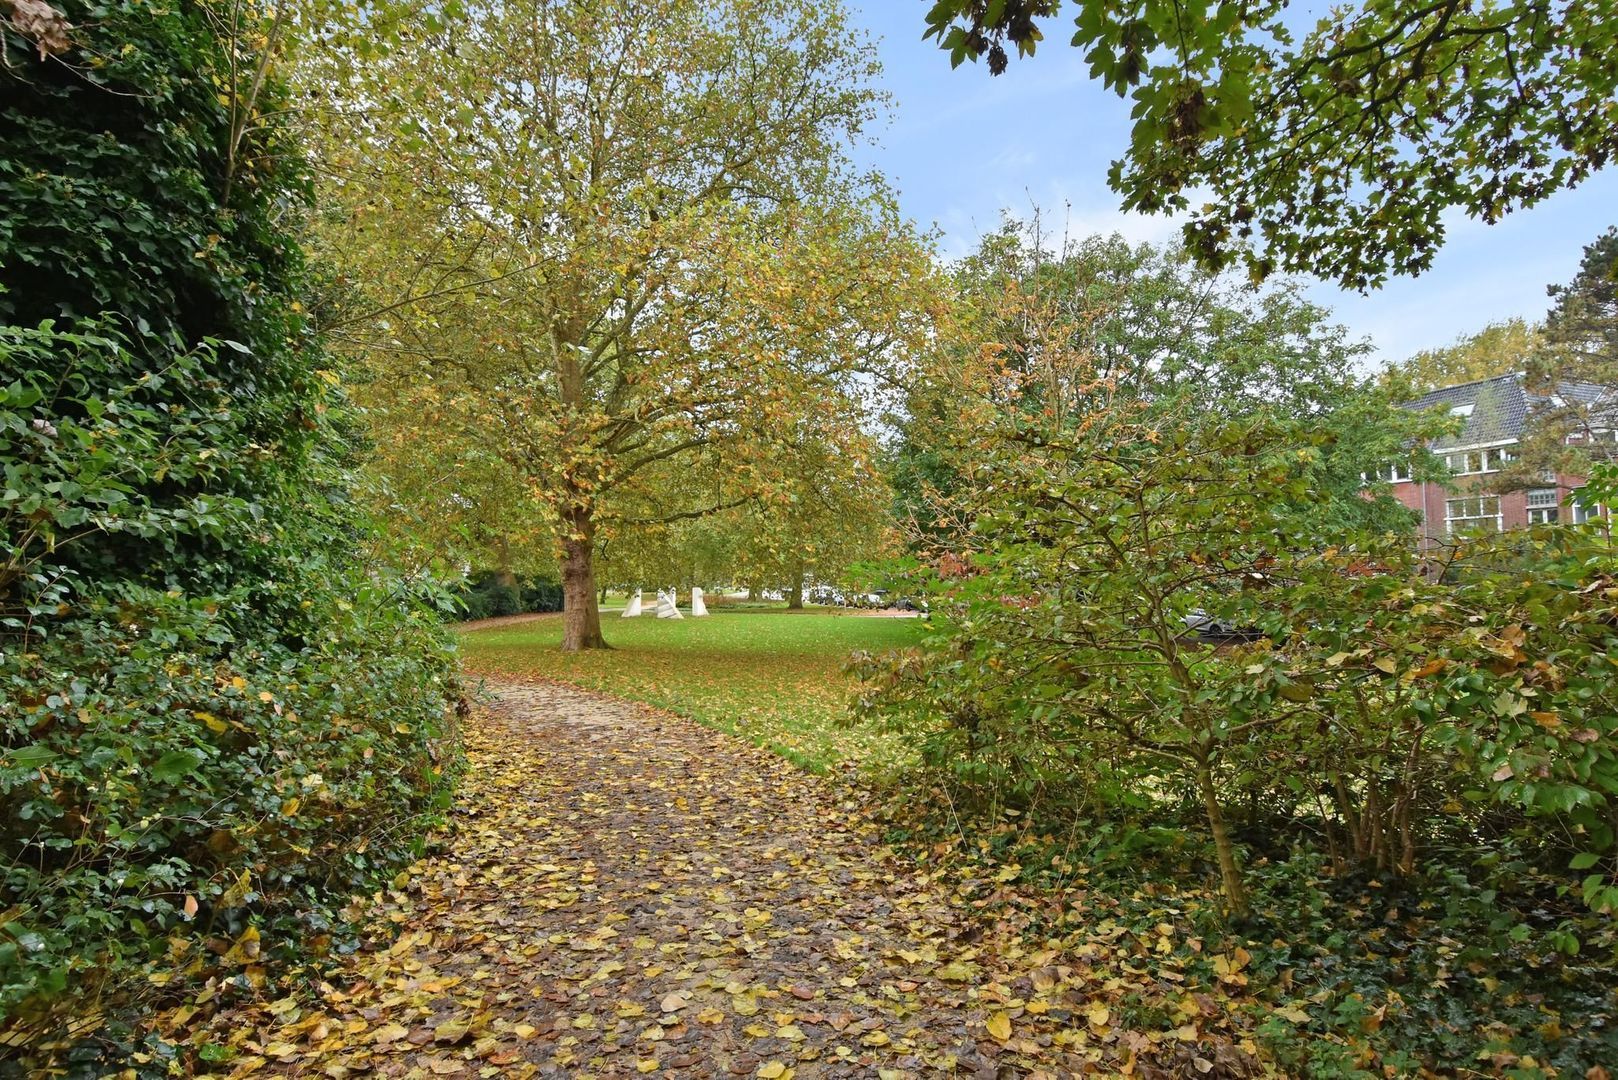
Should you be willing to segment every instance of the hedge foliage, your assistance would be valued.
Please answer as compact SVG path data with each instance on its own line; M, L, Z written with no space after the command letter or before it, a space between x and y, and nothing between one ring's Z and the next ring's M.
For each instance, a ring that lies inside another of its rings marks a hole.
M308 189L274 76L252 90L263 12L193 0L62 1L71 47L53 53L5 22L0 169L0 837L0 1053L35 1066L127 1061L132 1030L120 1022L165 993L262 981L267 958L323 945L336 927L334 908L420 849L426 824L446 805L456 760L453 665L431 596L361 561L368 530L348 497L355 431L338 376L303 310L313 283L296 235Z
M455 592L454 597L459 613L468 620L532 613L552 613L562 611L563 596L560 584L552 580L519 578L509 574L486 571L472 574Z

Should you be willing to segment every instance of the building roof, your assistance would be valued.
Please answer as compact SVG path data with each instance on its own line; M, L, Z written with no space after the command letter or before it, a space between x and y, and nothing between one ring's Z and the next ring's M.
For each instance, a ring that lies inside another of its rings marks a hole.
M1534 409L1548 405L1561 405L1563 401L1585 406L1614 401L1613 389L1596 384L1569 381L1560 384L1555 395L1531 393L1524 387L1522 373L1513 373L1437 389L1402 405L1411 410L1425 410L1441 406L1468 412L1464 426L1458 433L1435 441L1431 448L1436 451L1516 440L1522 437L1528 417Z

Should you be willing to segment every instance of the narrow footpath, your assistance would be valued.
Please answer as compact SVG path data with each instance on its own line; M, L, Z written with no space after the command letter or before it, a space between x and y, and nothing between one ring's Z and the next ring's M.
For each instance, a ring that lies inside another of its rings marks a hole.
M935 883L885 853L879 831L844 788L807 775L767 753L679 718L567 687L503 684L469 724L470 763L445 852L417 864L376 914L374 935L312 1003L283 998L235 1015L236 1074L412 1077L635 1076L810 1078L935 1076L1052 1077L1114 1072L1121 1058L1137 1056L1084 991L1085 974L985 938L986 923ZM1153 1037L1134 1076L1207 1075L1145 1065L1176 1046ZM1217 1075L1240 1075L1240 1055L1218 1062Z

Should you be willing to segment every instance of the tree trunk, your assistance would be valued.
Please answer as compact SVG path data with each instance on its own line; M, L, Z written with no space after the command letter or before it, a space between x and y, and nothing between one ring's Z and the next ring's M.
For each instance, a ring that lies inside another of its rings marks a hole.
M1330 774L1333 785L1333 797L1342 821L1351 841L1355 846L1354 857L1359 858L1363 855L1358 846L1360 830L1359 816L1341 772L1333 769Z
M502 536L496 541L495 550L497 563L495 570L495 582L501 586L508 588L518 588L517 578L511 567L511 561L509 540Z
M790 587L788 609L793 610L802 610L804 606L804 587L803 583L804 577L803 571L801 567L795 570Z
M748 592L747 599L750 601L758 601L760 598L760 587L755 584L748 586Z
M593 564L595 523L588 507L575 507L563 517L567 528L564 536L562 570L564 601L564 652L609 648L602 635Z
M1243 917L1248 913L1248 900L1235 853L1213 782L1210 766L1200 762L1196 771L1196 778L1218 858L1222 884L1232 916Z
M1413 820L1417 790L1420 778L1418 774L1425 731L1425 727L1417 725L1410 738L1410 749L1405 758L1404 770L1399 786L1399 797L1395 805L1395 820L1400 839L1399 872L1405 876L1413 876L1416 859Z

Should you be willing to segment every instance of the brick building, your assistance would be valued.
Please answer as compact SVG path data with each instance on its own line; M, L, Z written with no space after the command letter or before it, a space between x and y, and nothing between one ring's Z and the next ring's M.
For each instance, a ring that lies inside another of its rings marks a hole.
M1437 543L1458 531L1481 529L1501 531L1544 522L1585 521L1597 511L1568 499L1583 483L1583 477L1546 474L1540 486L1502 492L1493 482L1501 467L1513 461L1530 414L1539 404L1555 404L1525 389L1521 375L1511 374L1435 390L1403 406L1417 411L1443 407L1465 420L1460 432L1435 442L1428 448L1448 464L1452 477L1448 484L1414 481L1407 466L1385 467L1381 478L1391 483L1394 496L1420 515L1420 536L1422 547ZM1581 404L1594 406L1610 394L1606 387L1572 382L1559 388L1559 393Z

